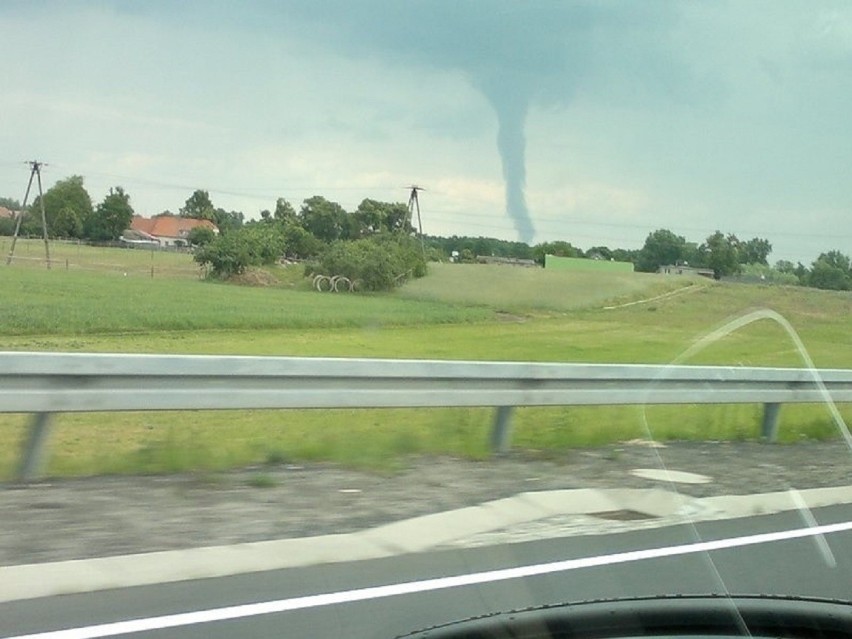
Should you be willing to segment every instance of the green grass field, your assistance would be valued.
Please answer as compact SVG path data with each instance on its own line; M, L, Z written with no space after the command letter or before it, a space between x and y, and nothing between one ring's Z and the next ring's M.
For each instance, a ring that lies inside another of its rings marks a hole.
M667 293L693 283L702 284L694 280L683 278L661 278L654 274L598 272L523 268L499 265L459 264L433 264L429 277L407 283L397 295L404 298L483 306L509 312L552 311L567 311L618 303Z
M112 274L84 272L44 271L12 267L4 269L0 283L0 296L10 302L0 307L0 325L4 336L35 335L96 335L154 333L165 331L197 332L202 331L360 327L378 328L388 325L424 323L461 322L487 318L487 310L416 300L403 300L385 296L350 295L344 301L339 295L276 286L264 288L241 286L219 282L174 278L149 280Z
M497 266L435 265L430 275L390 295L336 295L306 290L299 273L289 270L275 272L279 286L253 288L201 281L197 277L145 279L107 273L0 267L0 350L15 350L381 357L586 362L662 363L672 361L693 342L729 318L756 308L773 308L796 326L818 367L852 367L852 295L795 288L720 284L704 281L667 297L665 293L694 282L652 276L557 273ZM493 411L484 409L394 410L186 412L61 415L51 441L50 475L215 470L284 459L328 460L360 467L391 470L411 454L446 454L484 458ZM644 430L641 407L519 409L515 421L515 446L552 456L568 449L652 435L657 438L742 439L758 436L759 405L702 407L649 407L646 414L651 433ZM799 366L802 361L779 326L763 320L716 343L687 363ZM782 409L782 441L835 436L825 407L789 406ZM28 416L0 416L0 477L12 475ZM112 262L133 251L100 248ZM852 411L843 407L844 418L852 422Z
M155 278L182 278L199 279L201 272L199 266L193 262L191 254L173 251L154 251L142 249L128 249L101 247L93 247L68 241L50 241L50 256L51 270L59 270L120 275L130 277ZM18 268L46 270L46 258L43 240L19 239L16 244L13 263ZM0 255L4 263L11 249L11 237L0 237Z

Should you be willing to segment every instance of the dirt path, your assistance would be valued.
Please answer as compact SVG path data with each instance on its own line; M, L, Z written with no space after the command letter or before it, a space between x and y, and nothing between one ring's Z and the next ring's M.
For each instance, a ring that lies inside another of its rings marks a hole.
M249 469L221 474L136 477L107 477L43 482L26 487L5 486L0 491L0 565L31 563L352 531L396 520L474 504L527 491L573 488L660 487L660 483L631 475L633 469L659 467L660 458L669 469L706 474L713 480L705 484L678 484L678 490L696 497L852 484L852 454L839 443L807 443L787 445L682 442L657 449L635 443L572 451L546 458L527 453L481 462L442 458L417 458L403 472L391 475L376 475L324 465L286 465Z

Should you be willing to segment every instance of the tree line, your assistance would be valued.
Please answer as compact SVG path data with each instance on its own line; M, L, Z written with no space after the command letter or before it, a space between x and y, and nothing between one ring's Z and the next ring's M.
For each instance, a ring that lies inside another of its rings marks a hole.
M278 198L274 210L262 210L258 220L250 221L235 227L221 229L218 237L203 229L194 230L189 239L197 246L193 259L207 268L213 277L227 278L242 274L247 268L274 263L282 258L304 261L306 274L342 275L355 282L360 290L388 290L414 277L420 277L426 274L426 251L414 237L407 206L401 203L390 203L364 199L353 212L348 212L339 204L317 195L304 200L298 210L285 198ZM195 191L181 212L192 217L215 220L208 192Z
M121 186L111 188L102 201L95 206L83 184L83 177L74 175L58 182L41 196L37 196L24 213L19 231L23 236L42 236L41 208L43 204L49 238L65 238L104 241L117 239L130 224L133 214L129 196ZM0 235L13 235L17 221L4 217L0 222ZM14 211L21 209L19 202L2 197L0 204Z
M187 240L196 247L195 259L217 277L234 276L253 266L271 263L283 256L308 261L307 269L348 271L334 273L361 280L363 288L387 288L388 282L377 277L382 259L395 284L424 271L426 260L445 260L455 254L461 262L472 262L481 255L533 260L542 265L546 255L632 262L638 271L653 272L664 266L687 266L711 270L716 278L748 274L778 282L840 290L852 290L851 258L836 250L823 253L809 266L780 259L771 267L768 260L773 248L768 239L756 237L746 240L717 230L698 244L665 228L650 232L640 250L594 246L585 250L561 240L529 245L523 242L484 237L425 236L421 243L415 242L407 205L365 199L350 213L339 204L317 195L304 199L298 210L284 198L278 198L273 209L261 210L259 219L246 222L244 213L215 207L207 191L195 190L176 214L167 210L158 214L210 220L220 229L218 237L208 229L194 229ZM49 237L96 241L117 240L130 225L134 214L128 193L120 186L113 187L95 207L80 176L70 176L47 190L43 197ZM41 200L38 196L25 212L20 231L25 235L41 235ZM0 217L0 234L12 235L15 221ZM21 204L9 198L0 198L0 205L17 211ZM356 262L364 272L356 273Z
M821 253L810 267L781 259L771 266L768 259L772 251L772 245L767 239L757 237L742 241L735 235L716 231L701 242L692 242L667 229L658 229L648 234L641 249L628 249L597 246L584 250L566 241L545 242L532 246L519 242L483 237L426 237L427 245L444 256L457 253L461 262L474 262L477 256L484 255L534 260L543 265L545 255L631 262L638 272L656 272L663 266L687 266L712 271L714 278L747 276L784 284L794 284L825 289L852 290L852 271L849 257L837 250Z
M809 268L800 262L795 264L787 260L777 260L773 266L769 265L768 258L772 250L771 242L763 238L754 238L744 241L731 234L726 235L719 231L714 232L701 244L690 242L666 229L660 229L649 234L642 249L638 251L635 262L638 271L655 271L662 265L687 265L711 269L716 278L741 275L745 273L778 283L793 284L833 290L852 290L852 270L849 257L837 250L821 253Z
M75 239L97 242L118 240L124 231L130 228L134 212L129 195L122 186L112 187L101 202L95 206L84 184L83 176L73 175L56 183L41 196L37 196L24 212L19 232L24 236L42 236L41 206L43 201L48 238ZM196 191L179 211L179 216L196 218L196 213L204 213L200 217L211 220L221 229L235 228L243 224L243 213L214 208L206 209L200 203L202 191ZM9 218L0 218L0 235L13 235L16 221ZM0 198L0 205L14 211L21 210L21 203L11 198ZM168 210L157 215L175 215Z

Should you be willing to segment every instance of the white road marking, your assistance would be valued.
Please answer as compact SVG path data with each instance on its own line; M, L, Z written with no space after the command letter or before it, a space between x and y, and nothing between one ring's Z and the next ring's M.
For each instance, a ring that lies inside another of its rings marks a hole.
M605 566L652 559L707 552L809 537L820 537L824 535L852 530L852 521L686 544L675 546L632 551L460 575L314 595L310 595L286 599L124 621L10 637L6 639L94 639L194 625L376 599L543 575L579 569Z
M631 475L646 479L671 483L702 484L709 483L713 480L707 476L689 472L673 470L666 468L639 468L630 470Z

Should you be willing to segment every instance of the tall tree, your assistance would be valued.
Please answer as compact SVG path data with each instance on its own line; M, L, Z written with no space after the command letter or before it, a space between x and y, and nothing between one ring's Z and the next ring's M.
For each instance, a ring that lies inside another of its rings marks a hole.
M184 205L179 211L181 217L197 219L207 219L215 222L215 216L216 210L206 190L196 190L186 201Z
M358 236L366 236L383 232L396 232L409 233L413 230L409 218L409 209L404 203L394 203L382 202L370 199L364 199L352 215L356 223L355 227Z
M56 214L53 220L52 232L56 237L77 238L82 237L84 232L84 222L76 211L72 208L68 206L63 206Z
M740 272L740 263L738 249L739 242L734 234L726 236L718 230L707 238L702 247L707 256L707 266L713 270L716 279Z
M800 284L805 285L809 285L808 280L810 272L801 262L797 262L797 264L793 272L798 279Z
M834 250L820 254L816 261L821 261L848 274L852 267L849 256L842 253L838 250Z
M122 187L118 186L111 189L84 225L84 233L87 238L98 241L114 240L119 238L124 230L130 227L134 213L130 203L130 198Z
M300 223L303 227L317 238L325 242L330 242L346 238L348 227L347 213L338 203L327 200L321 196L314 196L303 201L299 214Z
M92 201L84 186L84 181L82 176L75 175L58 182L44 193L44 206L49 236L54 237L80 237L87 221L93 212ZM37 196L29 208L29 213L22 229L25 233L41 232L41 209L40 196Z
M12 211L20 211L21 205L19 201L15 199L6 197L0 197L0 206L8 209Z
M646 272L656 272L661 265L675 265L683 261L686 253L687 244L685 238L677 235L668 229L658 229L648 235L642 248L639 252L637 263L637 269Z
M578 248L573 246L570 242L560 240L556 241L542 243L532 247L532 254L534 261L544 266L546 254L562 257L583 257L583 252Z
M813 264L807 278L807 284L817 288L835 290L847 290L852 289L852 268L849 257L837 250L834 250L821 254Z
M791 274L795 273L796 266L792 262L788 260L779 260L774 264L774 269L782 273L786 273Z
M221 208L217 208L214 213L213 221L219 229L220 233L224 233L241 228L244 222L244 213L237 211L226 211Z
M297 214L293 206L285 198L277 198L276 205L273 215L274 219L281 222L294 223L297 221Z
M602 245L600 246L594 246L589 249L585 252L587 257L592 259L596 259L609 260L614 259L613 255L613 251L606 246Z
M682 263L694 267L707 267L707 256L704 250L704 247L695 242L688 241L685 246L682 256Z
M615 261L626 262L631 262L635 264L638 259L639 251L635 250L617 248L612 250L612 257Z
M767 259L772 250L772 244L766 239L756 237L744 242L740 243L738 247L738 253L740 264L757 264L768 265Z

